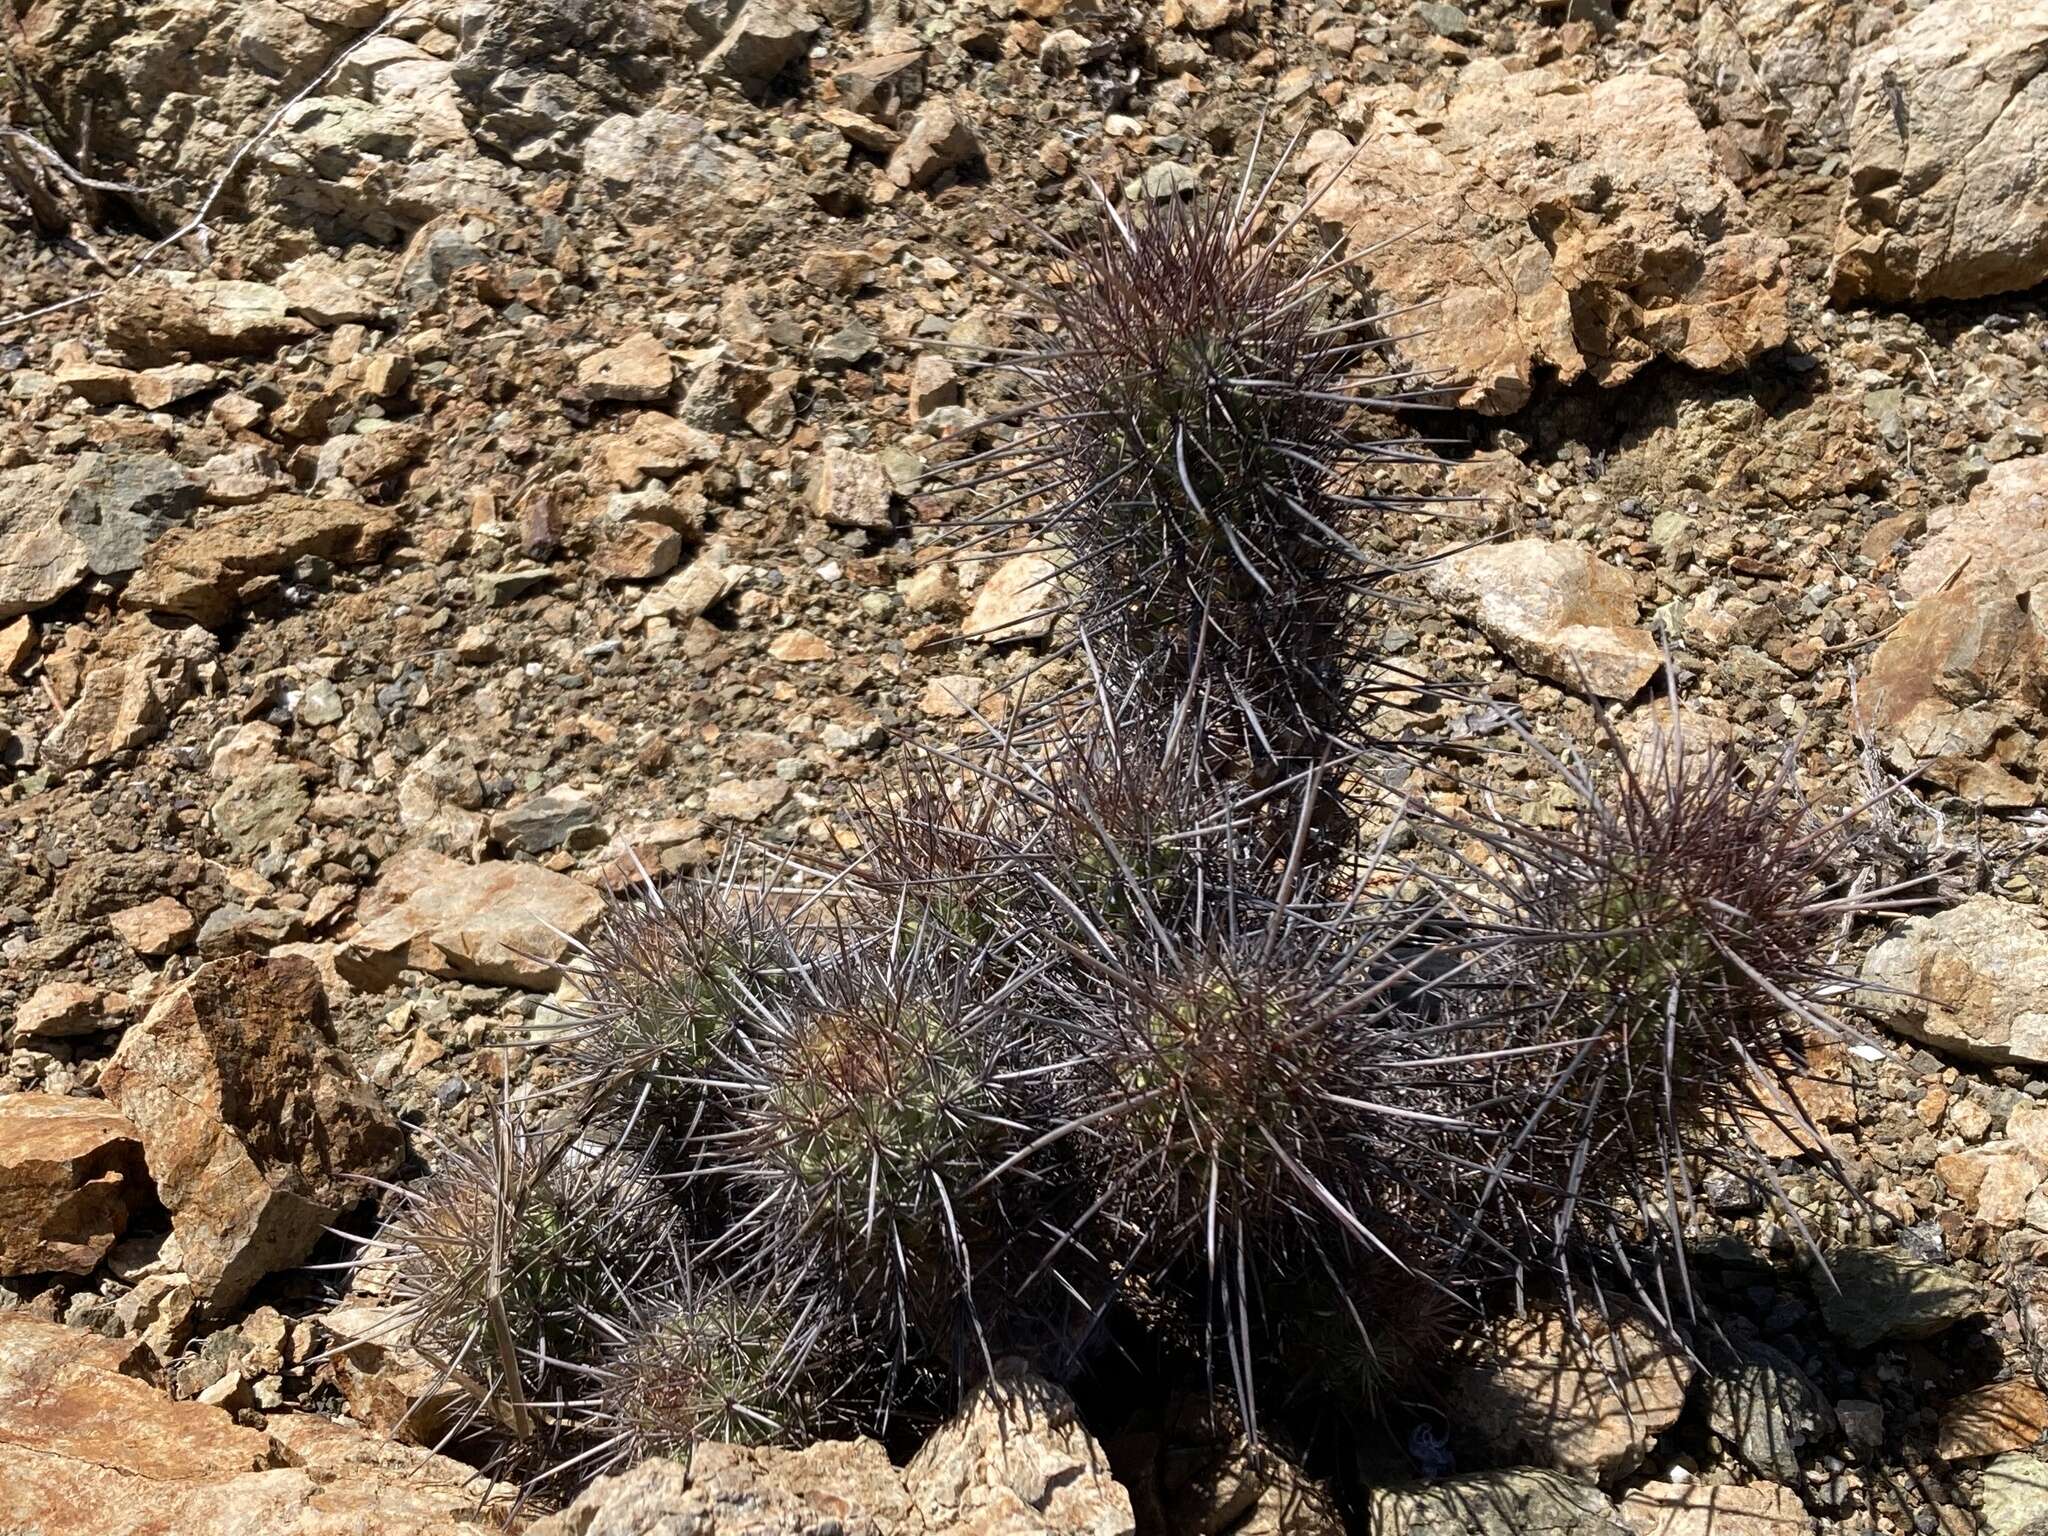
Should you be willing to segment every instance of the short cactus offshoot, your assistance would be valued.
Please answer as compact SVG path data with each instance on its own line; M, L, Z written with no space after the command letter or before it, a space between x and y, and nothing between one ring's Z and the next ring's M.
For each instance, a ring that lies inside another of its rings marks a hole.
M368 1258L392 1273L421 1347L470 1379L493 1420L587 1468L720 1438L775 1443L915 1421L1010 1352L1071 1375L1123 1342L1229 1385L1248 1433L1319 1398L1351 1418L1396 1406L1462 1323L1546 1280L1599 1276L1681 1255L1689 1179L1704 1166L1769 1180L1740 1126L1754 1080L1845 983L1821 955L1835 926L1890 901L1846 885L1854 839L1806 807L1788 762L1753 776L1733 754L1677 737L1605 775L1553 758L1579 803L1558 830L1472 813L1436 817L1374 787L1369 603L1384 563L1366 552L1376 511L1395 504L1374 467L1419 450L1361 434L1370 408L1415 403L1374 363L1383 330L1345 315L1334 286L1346 259L1318 248L1249 176L1226 200L1114 209L1044 304L1042 341L1001 363L1027 388L1012 441L951 466L955 484L1005 486L997 529L1027 517L1065 552L1080 687L1021 709L1003 736L921 756L862 796L850 821L862 850L837 866L640 889L619 899L571 967L582 1000L554 1036L556 1089L398 1199Z
M1501 1220L1519 1217L1524 1251L1561 1250L1560 1235L1583 1225L1611 1243L1618 1202L1668 1236L1690 1219L1694 1171L1719 1170L1770 1196L1774 1181L1746 1126L1763 1118L1823 1149L1827 1145L1779 1083L1804 1031L1836 1029L1829 1003L1854 985L1826 956L1831 938L1850 920L1899 908L1903 892L1856 886L1855 816L1821 816L1802 795L1789 752L1760 768L1679 726L1632 751L1609 734L1611 771L1599 776L1577 761L1554 763L1577 802L1565 827L1551 832L1503 821L1462 825L1494 855L1490 880L1464 887L1465 910L1474 930L1494 933L1484 1028L1528 1047L1506 1095L1519 1121L1503 1131Z

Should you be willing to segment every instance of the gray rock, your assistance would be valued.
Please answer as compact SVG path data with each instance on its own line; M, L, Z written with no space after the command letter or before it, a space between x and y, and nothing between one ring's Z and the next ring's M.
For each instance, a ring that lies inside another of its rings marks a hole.
M563 788L536 796L490 818L491 840L508 849L536 854L563 847L586 848L602 845L606 835L596 808L582 792Z
M542 169L574 163L576 144L607 116L637 105L662 83L661 59L679 41L658 7L635 0L531 0L519 6L467 6L451 79L461 94L463 116L477 144L525 169Z
M1802 1477L1802 1450L1823 1440L1832 1429L1832 1412L1812 1382L1792 1359L1765 1343L1746 1343L1741 1361L1711 1374L1707 1389L1708 1426L1732 1455L1760 1476L1796 1486Z
M239 858L249 859L272 843L293 839L310 807L310 799L300 769L286 762L257 769L232 781L211 808L210 816L215 830Z
M1421 0L1413 8L1413 14L1434 34L1457 41L1472 41L1478 37L1467 14L1457 6L1440 0Z
M189 519L201 502L201 485L167 453L86 455L64 480L62 526L85 550L87 569L102 576L125 574L139 568L149 545L166 529Z
M2048 1529L2048 1458L2029 1451L2005 1454L1988 1463L1982 1471L1979 1496L1983 1536L2039 1536Z
M1369 1527L1381 1536L1630 1536L1610 1500L1598 1490L1550 1470L1512 1469L1472 1474L1425 1486L1374 1490L1369 1496Z
M1851 1348L1867 1348L1884 1341L1928 1338L1981 1311L1981 1300L1975 1286L1948 1267L1915 1259L1895 1249L1846 1249L1828 1256L1828 1268L1835 1285L1817 1270L1812 1278L1827 1329Z
M744 89L758 91L807 52L821 25L819 19L793 0L746 0L716 47L705 58L701 67L705 74L728 79Z

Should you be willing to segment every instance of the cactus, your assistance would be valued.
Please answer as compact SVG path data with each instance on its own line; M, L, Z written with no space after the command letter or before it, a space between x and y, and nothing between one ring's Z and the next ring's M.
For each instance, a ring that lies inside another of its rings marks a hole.
M1386 563L1367 552L1371 514L1403 499L1374 486L1371 467L1417 456L1418 440L1361 436L1360 407L1393 414L1421 401L1381 364L1380 316L1347 314L1338 282L1352 262L1306 237L1305 207L1286 216L1272 201L1278 170L1256 184L1256 143L1235 194L1120 209L1098 192L1099 216L1089 238L1054 247L1064 281L1027 291L1041 322L1031 342L988 365L1017 383L1022 401L984 425L1019 428L1011 440L942 468L942 482L1004 496L985 520L1001 532L1024 516L1059 551L1078 631L1110 667L1206 742L1211 766L1258 783L1317 762L1357 735L1372 688L1365 672L1367 607Z
M568 1130L534 1128L501 1105L478 1140L443 1144L432 1173L398 1195L377 1236L364 1243L360 1262L388 1276L388 1293L402 1310L410 1343L455 1382L471 1384L480 1414L511 1424L520 1439L536 1436L563 1384L562 1364L589 1357L601 1319L620 1316L636 1286L659 1282L679 1267L680 1226L674 1206L638 1159Z

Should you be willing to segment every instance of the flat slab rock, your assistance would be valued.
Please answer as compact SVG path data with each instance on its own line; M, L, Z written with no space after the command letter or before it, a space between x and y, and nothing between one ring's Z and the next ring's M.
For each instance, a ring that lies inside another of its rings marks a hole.
M1419 337L1394 349L1394 365L1438 373L1459 406L1496 416L1527 404L1538 369L1553 370L1561 383L1621 384L1659 356L1713 372L1739 369L1787 339L1788 245L1752 225L1742 194L1724 173L1678 79L1641 73L1621 74L1589 86L1549 67L1513 73L1483 59L1460 72L1461 91L1439 110L1421 100L1377 107L1355 146L1333 131L1314 135L1304 153L1324 185L1314 213L1328 237L1342 233L1364 258L1366 280L1389 308L1433 302Z
M1499 650L1518 665L1567 688L1611 699L1628 699L1662 667L1662 654L1652 634L1636 626L1637 600L1629 575L1576 543L1523 539L1459 550L1425 569L1425 581L1432 593L1459 606Z
M1982 1299L1973 1286L1948 1266L1922 1261L1895 1249L1850 1249L1828 1255L1828 1277L1815 1273L1813 1284L1827 1329L1851 1349L1864 1349L1886 1341L1928 1339L1982 1310Z
M337 1536L344 1532L375 1532L379 1536L472 1536L494 1527L482 1511L512 1494L453 1461L382 1441L370 1432L307 1415L275 1414L262 1432L241 1426L224 1410L197 1402L175 1402L142 1377L149 1357L139 1340L115 1340L14 1314L0 1314L0 1529L58 1536Z
M1532 1311L1527 1317L1506 1319L1490 1328L1449 1383L1453 1418L1496 1454L1513 1459L1526 1458L1574 1477L1606 1484L1639 1466L1652 1443L1676 1422L1684 1408L1695 1367L1644 1321L1623 1315L1611 1329L1595 1316L1582 1319L1577 1329L1555 1312Z
M587 935L603 911L604 898L589 886L531 863L493 860L471 866L421 847L402 852L386 862L375 885L358 906L358 929L345 939L335 956L336 971L353 985L383 991L409 970L445 978L541 990L551 990L557 977L555 965L570 953L569 939Z
M1610 1500L1597 1489L1555 1471L1540 1469L1511 1469L1470 1474L1412 1488L1376 1489L1369 1495L1370 1529L1381 1536L1631 1536Z
M1111 1477L1107 1458L1082 1429L1070 1398L1056 1387L1028 1377L1010 1377L999 1394L985 1387L902 1468L894 1467L882 1445L872 1440L822 1442L798 1451L707 1445L696 1450L688 1467L671 1459L651 1459L622 1474L597 1480L569 1508L532 1526L530 1536L766 1536L850 1536L858 1531L914 1536L1126 1536L1136 1531L1129 1496Z
M347 500L280 495L197 528L175 528L154 541L122 596L125 607L180 617L211 628L227 622L246 601L254 584L284 571L303 556L314 555L341 565L358 565L373 559L400 527L394 512Z

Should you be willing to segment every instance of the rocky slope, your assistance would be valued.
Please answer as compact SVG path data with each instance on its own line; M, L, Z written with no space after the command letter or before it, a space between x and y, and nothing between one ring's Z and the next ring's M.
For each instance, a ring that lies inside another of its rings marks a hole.
M106 1512L91 1529L447 1530L498 1516L461 1469L378 1441L433 1381L317 1263L369 1178L414 1168L399 1120L454 1129L545 1057L505 1043L545 1013L558 960L630 853L660 872L708 868L737 837L794 849L841 845L847 796L913 733L942 739L1001 716L1044 645L1029 548L954 559L969 509L916 480L994 400L968 360L1006 335L1010 294L1101 187L1153 197L1229 175L1257 130L1323 231L1371 246L1370 287L1390 306L1429 305L1397 358L1444 381L1457 508L1389 517L1389 553L1493 539L1425 573L1384 618L1389 653L1527 713L1547 740L1589 735L1593 694L1645 726L1668 643L1692 718L1762 753L1794 740L1816 796L1849 805L1884 771L1923 770L1875 815L1873 860L1939 900L1893 930L1844 936L1884 987L1792 1085L1869 1204L1827 1195L1797 1142L1776 1149L1832 1266L1732 1193L1698 1247L1717 1316L1688 1359L1651 1340L1624 1390L1541 1316L1486 1341L1443 1389L1448 1450L1376 1468L1375 1529L1693 1533L2048 1530L2048 1283L2034 1267L2048 1237L2048 930L2041 924L2048 489L2048 5L2041 0L1492 0L1306 8L1201 0L1134 9L884 0L207 3L9 0L0 54L0 667L0 1372L4 1451L13 1525L64 1504ZM1204 1530L1331 1530L1324 1500L1282 1467L1255 1468L1201 1413L1093 1430L1026 1383L1031 1432L1005 1440L980 1404L900 1471L871 1446L718 1461L687 1494L659 1467L595 1489L545 1530ZM1495 710L1397 722L1498 740ZM1506 756L1502 790L1541 786L1542 767Z

